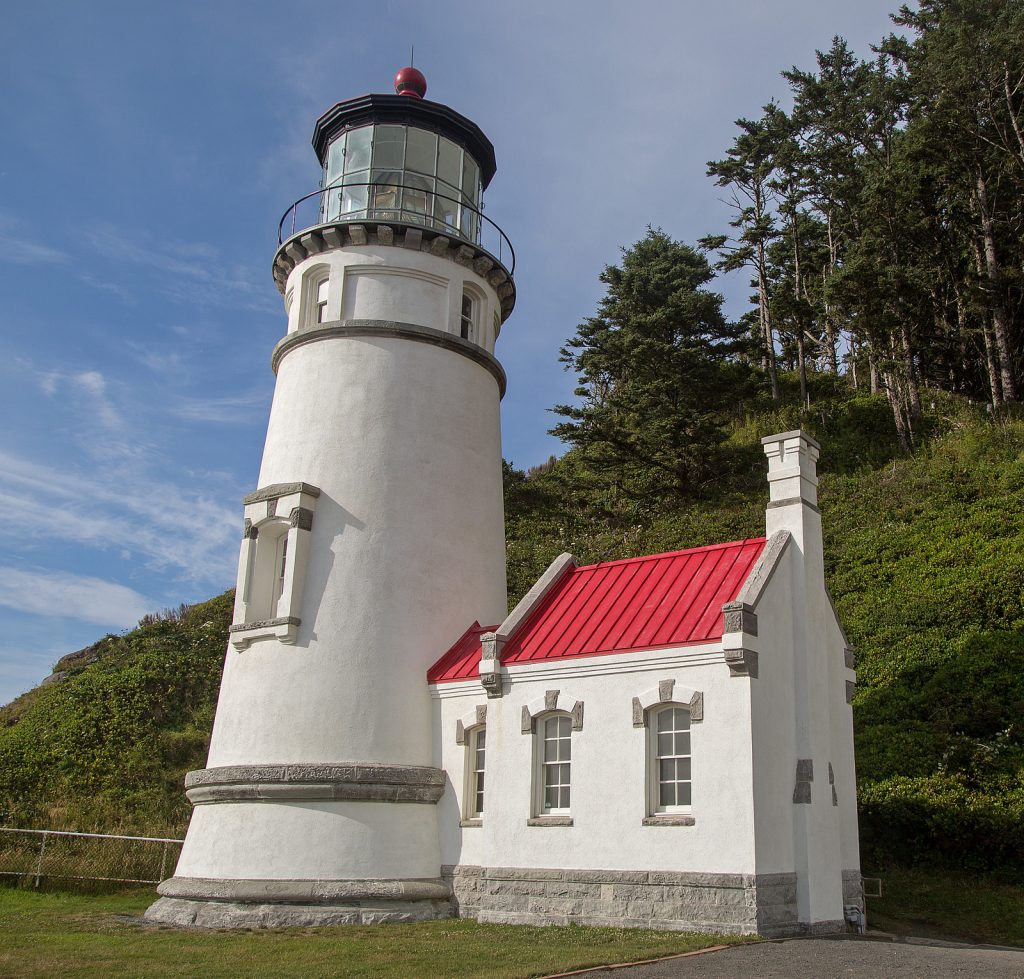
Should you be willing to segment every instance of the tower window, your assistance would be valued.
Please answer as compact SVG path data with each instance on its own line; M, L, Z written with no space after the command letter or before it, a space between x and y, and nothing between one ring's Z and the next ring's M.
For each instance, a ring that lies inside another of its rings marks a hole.
M285 574L287 565L288 533L282 533L279 539L277 562L277 576L275 581L273 602L275 609L284 591Z
M475 339L474 319L475 309L475 305L473 297L464 291L462 299L460 322L460 334L463 339L470 340Z
M326 321L327 317L327 307L329 280L325 278L317 284L315 314L315 323L322 323Z

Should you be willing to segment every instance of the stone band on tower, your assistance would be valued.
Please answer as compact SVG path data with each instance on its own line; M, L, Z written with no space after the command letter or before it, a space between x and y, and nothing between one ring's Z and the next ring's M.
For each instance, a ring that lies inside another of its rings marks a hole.
M272 352L276 383L258 485L246 499L234 619L206 770L190 773L185 784L194 812L174 878L163 883L148 918L182 924L310 924L418 919L450 914L450 890L441 878L436 803L444 790L444 774L433 764L430 696L422 678L435 657L463 632L467 615L482 622L502 621L506 608L499 404L506 380L493 346L515 300L513 252L500 230L493 248L481 244L496 228L482 217L480 196L496 170L492 145L475 124L446 106L425 100L422 76L405 68L396 78L399 95L368 95L338 103L317 122L312 140L324 172L321 189L290 208L272 270L288 312L288 331Z

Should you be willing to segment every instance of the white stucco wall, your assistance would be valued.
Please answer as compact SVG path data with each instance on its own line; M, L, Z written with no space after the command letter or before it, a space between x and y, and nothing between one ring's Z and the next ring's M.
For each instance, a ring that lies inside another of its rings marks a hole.
M748 677L731 677L718 644L510 666L510 683L501 699L486 700L478 681L434 685L435 763L444 768L450 780L439 806L442 863L571 869L654 870L754 874L755 868ZM675 696L685 701L693 690L704 693L704 720L691 725L694 826L642 826L647 810L647 729L632 727L632 697L645 694L665 679L675 680ZM572 827L527 826L533 814L534 736L521 733L522 708L556 688L568 702L584 701L584 729L572 733ZM459 829L464 802L466 747L456 744L456 721L472 717L475 705L487 703L487 773L483 826Z
M758 634L756 642L760 650L758 678L752 682L751 709L754 752L754 802L758 873L786 873L795 871L793 794L795 764L798 757L796 742L796 713L792 642L793 628L793 578L797 561L792 542L786 548L756 607Z
M438 874L439 857L437 832L432 819L423 819L425 811L434 807L416 803L396 804L357 802L280 801L201 805L194 808L189 831L176 871L178 877L238 879L306 880L405 878L433 878Z

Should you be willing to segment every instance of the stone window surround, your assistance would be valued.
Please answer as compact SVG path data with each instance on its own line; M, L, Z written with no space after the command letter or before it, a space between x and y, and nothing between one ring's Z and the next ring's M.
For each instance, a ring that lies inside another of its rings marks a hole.
M472 814L474 794L473 777L474 770L473 766L475 741L474 736L477 731L486 728L487 704L479 704L456 721L455 738L457 744L464 747L463 786L461 809L462 813L460 824L461 828L477 828L483 825L482 814Z
M657 687L650 688L632 699L633 727L645 729L645 815L641 822L643 826L693 826L696 822L692 812L680 809L661 813L657 811L657 795L658 785L654 763L654 741L656 734L649 722L660 708L671 706L689 710L691 725L703 722L703 692L677 685L673 677L659 681Z
M574 818L567 813L545 814L543 810L543 794L544 790L542 766L543 756L542 746L543 740L537 735L541 732L537 722L553 715L568 716L571 720L571 731L575 732L583 730L583 701L572 698L558 690L547 690L543 696L532 700L522 708L521 732L534 738L531 765L531 816L526 820L529 827L572 827ZM570 773L570 787L573 781Z
M254 640L274 638L285 644L295 643L301 621L298 616L300 608L314 513L320 489L304 482L265 485L244 498L244 527L239 566L233 622L229 630L231 644L239 651L245 650ZM264 616L251 600L254 575L264 571L274 563L263 561L259 551L260 527L284 525L288 540L288 558L281 597L269 618Z
M331 286L331 266L326 263L316 263L303 271L299 288L300 307L299 328L314 326L322 321L317 319L318 292L321 285L325 280L328 284L327 304L323 321L335 320L336 293L339 291Z

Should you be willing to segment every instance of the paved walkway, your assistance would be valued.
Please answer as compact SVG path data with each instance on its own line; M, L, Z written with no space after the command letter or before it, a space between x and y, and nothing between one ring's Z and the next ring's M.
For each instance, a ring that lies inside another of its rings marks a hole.
M712 979L716 977L763 979L926 979L964 976L973 979L1024 979L1024 950L1010 950L999 947L965 946L921 939L897 942L874 940L840 939L799 939L733 947L721 951L619 970L608 974L619 979Z

